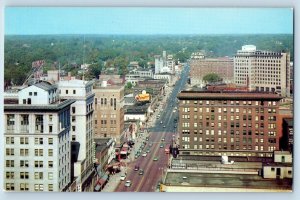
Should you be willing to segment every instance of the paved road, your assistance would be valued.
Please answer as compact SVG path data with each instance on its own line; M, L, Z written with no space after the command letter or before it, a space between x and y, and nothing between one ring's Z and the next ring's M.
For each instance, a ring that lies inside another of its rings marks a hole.
M164 149L169 144L171 144L172 138L176 134L178 125L174 122L174 118L178 118L178 112L173 108L177 107L177 100L176 96L183 88L187 81L188 71L188 67L185 67L181 75L181 77L174 87L171 94L168 97L165 103L162 101L162 107L163 109L160 114L161 116L156 122L153 127L149 127L149 140L146 145L145 150L149 148L151 149L150 153L145 157L140 156L132 162L127 163L127 176L125 181L121 181L115 191L118 192L152 192L156 190L157 185L161 180L168 166L169 157L170 155L165 153ZM139 175L138 171L134 171L134 166L138 166L145 171L143 175ZM129 179L132 183L131 187L126 187L125 183ZM158 157L158 161L153 161L154 157ZM163 148L159 148L161 144L163 144ZM152 143L151 148L148 143ZM164 141L161 139L164 138Z

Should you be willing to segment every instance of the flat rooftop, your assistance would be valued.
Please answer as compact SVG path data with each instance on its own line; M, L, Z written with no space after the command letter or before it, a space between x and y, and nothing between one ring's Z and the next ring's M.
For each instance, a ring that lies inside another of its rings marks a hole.
M286 190L292 190L292 179L264 179L258 175L252 175L246 174L248 175L238 174L223 174L213 173L209 174L203 173L174 172L167 172L165 181L165 185L176 186L202 187L227 188L231 188L264 189L281 190L279 189Z

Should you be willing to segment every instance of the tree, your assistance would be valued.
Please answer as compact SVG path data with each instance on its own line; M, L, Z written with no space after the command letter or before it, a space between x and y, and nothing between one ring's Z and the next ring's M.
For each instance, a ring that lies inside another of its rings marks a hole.
M128 82L125 87L125 89L132 89L133 86L131 82Z
M207 83L212 83L217 82L222 80L222 78L218 75L214 73L209 73L211 74L208 74L203 77L203 81L205 81Z

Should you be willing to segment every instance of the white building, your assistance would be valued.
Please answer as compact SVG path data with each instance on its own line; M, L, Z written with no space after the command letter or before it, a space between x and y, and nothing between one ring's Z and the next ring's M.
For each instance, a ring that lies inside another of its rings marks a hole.
M76 158L74 161L74 173L73 175L76 179L76 191L92 191L92 187L90 181L90 176L92 176L94 172L93 165L93 153L94 155L93 146L93 114L94 110L93 105L95 95L92 91L93 82L91 80L90 82L81 80L70 80L66 81L60 81L58 84L61 99L73 99L77 101L71 106L71 128L72 148L72 153L77 151Z
M18 103L4 105L4 133L5 143L4 147L5 151L4 162L4 189L7 191L57 191L55 192L65 191L71 180L71 147L70 142L71 138L70 133L70 107L74 100L68 100L62 101L58 100L56 87L47 83L37 83L18 92Z
M246 45L242 46L242 50L238 50L236 55L234 57L234 81L236 85L243 86L247 86L251 90L261 91L268 92L277 92L283 96L290 97L290 57L289 53L281 52L264 51L256 50L256 47L253 45Z
M169 86L173 84L173 75L169 73L162 73L160 74L156 74L154 75L154 79L168 80L167 81L167 82Z

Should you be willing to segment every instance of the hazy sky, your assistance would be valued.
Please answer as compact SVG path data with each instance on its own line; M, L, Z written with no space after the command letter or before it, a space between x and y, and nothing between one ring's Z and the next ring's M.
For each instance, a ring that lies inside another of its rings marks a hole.
M260 33L269 34L285 33L289 34L293 33L293 10L290 8L125 8L90 8L78 7L74 8L36 7L7 7L5 10L5 34L255 34Z

